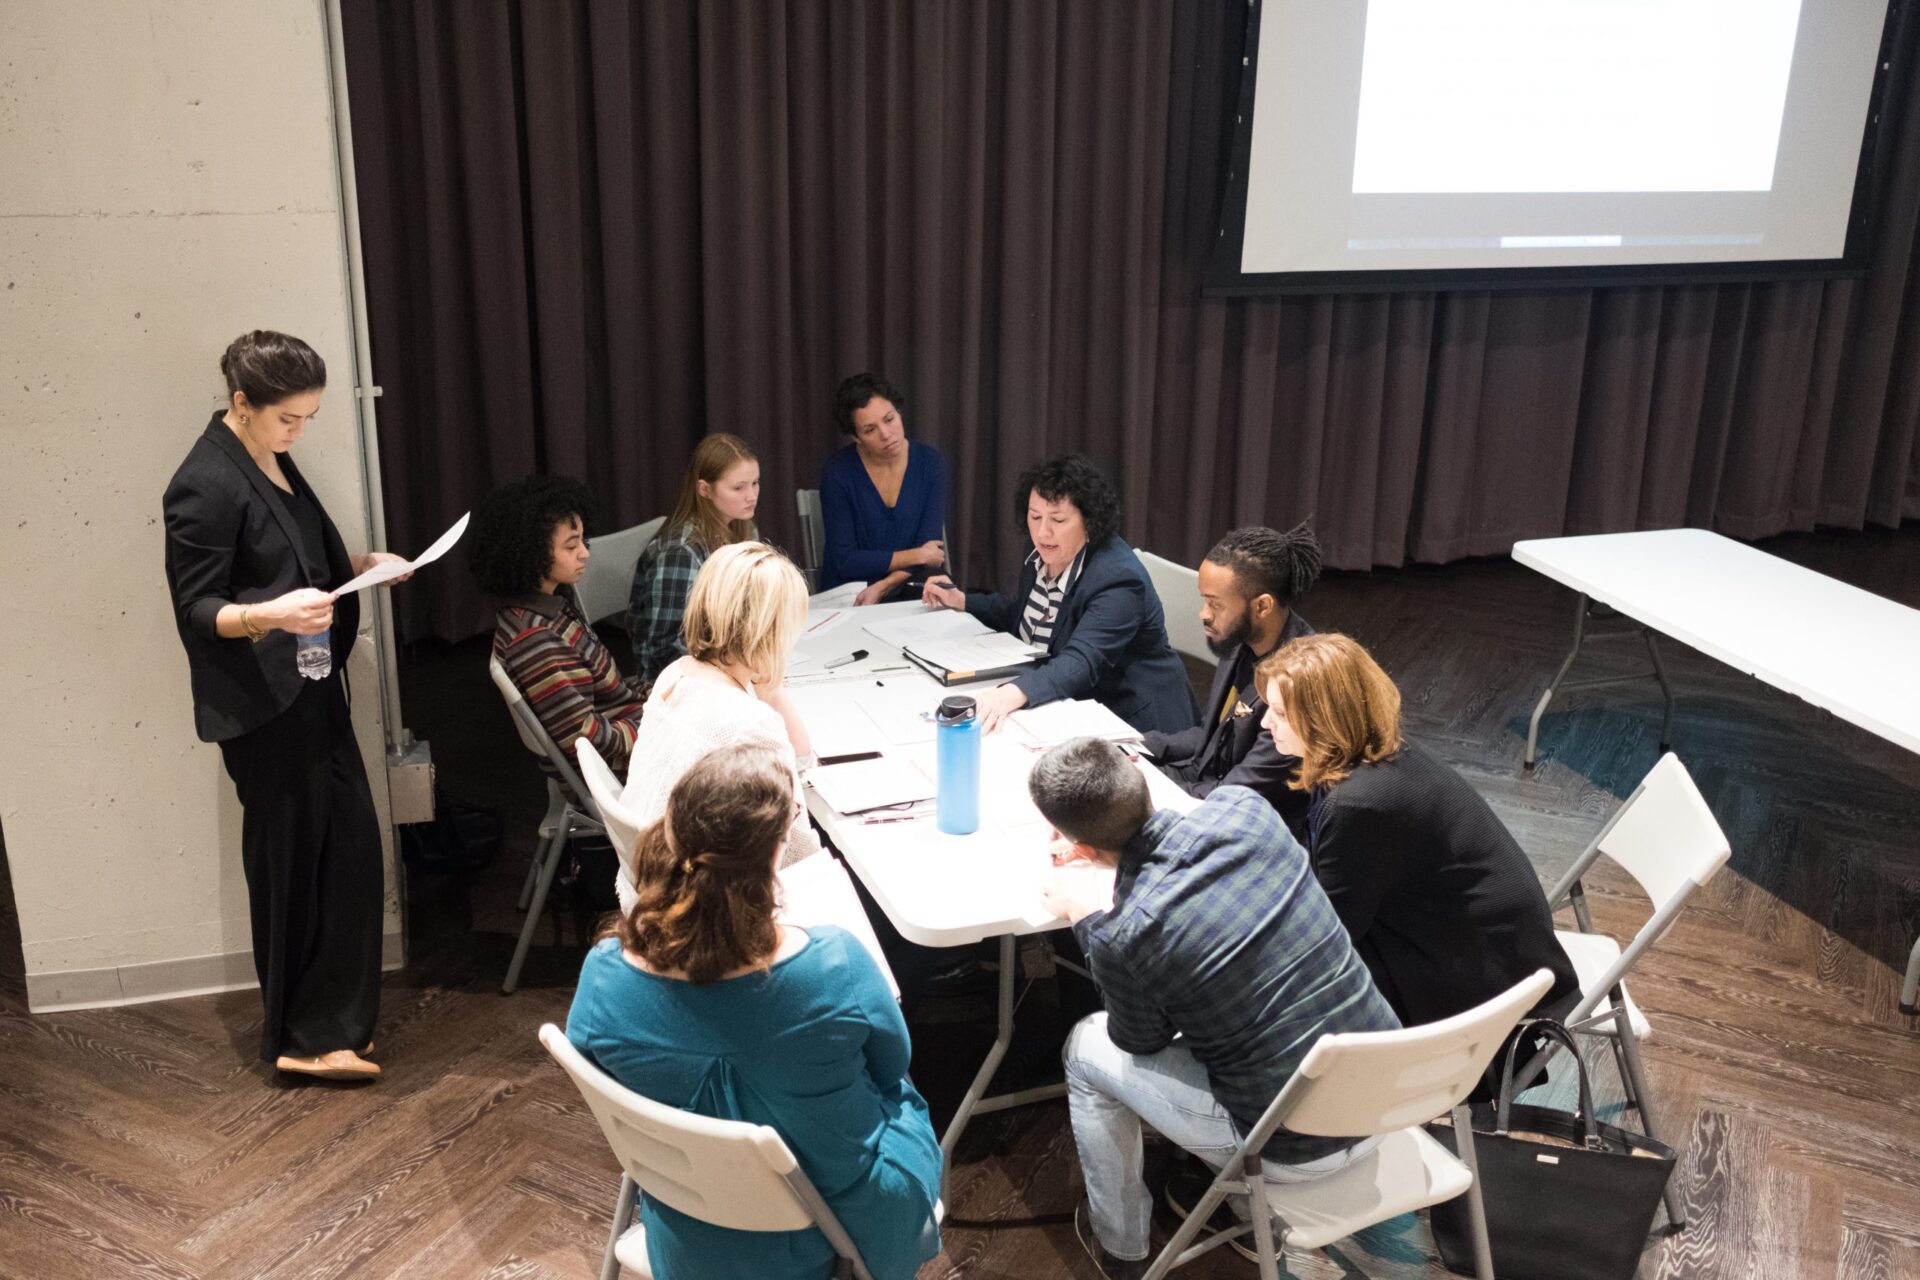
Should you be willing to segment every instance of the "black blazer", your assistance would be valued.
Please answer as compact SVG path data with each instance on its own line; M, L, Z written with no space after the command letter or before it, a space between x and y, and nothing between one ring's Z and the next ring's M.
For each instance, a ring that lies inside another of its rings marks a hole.
M1221 785L1239 785L1257 791L1272 805L1303 845L1307 840L1308 793L1289 787L1299 763L1298 757L1282 756L1261 723L1268 709L1254 676L1256 656L1242 643L1231 658L1218 665L1198 723L1177 733L1149 732L1143 743L1149 755L1190 794L1203 799ZM1295 610L1283 629L1275 649L1316 630ZM1237 690L1238 708L1223 722L1218 716L1231 688Z
M1410 742L1387 760L1360 766L1317 798L1312 808L1310 850L1314 870L1384 996L1406 1026L1425 1024L1464 1011L1512 986L1540 967L1553 971L1555 982L1534 1012L1560 1015L1578 998L1578 985L1569 960L1555 938L1548 903L1532 866L1508 830L1469 783L1422 747Z
M165 568L179 632L190 666L196 730L201 741L226 741L264 725L289 707L305 683L296 668L294 636L273 630L260 643L217 635L216 617L223 604L263 602L300 587L343 583L352 576L351 560L335 525L314 495L324 529L327 564L309 564L296 524L279 490L253 460L217 411L170 481L162 498L166 535ZM342 671L358 627L359 607L356 594L336 601L332 637L334 670ZM280 462L289 479L313 496L289 453Z
M1172 732L1191 726L1197 717L1185 668L1167 639L1162 607L1144 568L1131 548L1116 535L1088 551L1079 572L1069 585L1052 632L1048 660L1012 681L1034 706L1061 699L1089 697L1098 700L1138 730ZM966 592L966 611L991 627L1014 635L1039 572L1030 557L1023 565L1014 594Z

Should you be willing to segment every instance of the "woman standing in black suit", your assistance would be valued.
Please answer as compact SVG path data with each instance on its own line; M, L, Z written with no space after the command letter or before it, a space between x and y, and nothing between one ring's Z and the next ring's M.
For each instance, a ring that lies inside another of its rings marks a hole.
M1554 937L1551 913L1533 867L1506 827L1474 788L1438 758L1400 735L1400 692L1363 647L1347 636L1330 633L1301 636L1259 662L1255 677L1268 702L1265 724L1279 753L1300 759L1293 788L1309 793L1308 844L1313 869L1380 990L1406 1026L1426 1024L1469 1009L1545 967L1556 979L1532 1016L1559 1016L1580 994L1570 961Z
M349 715L341 670L357 634L358 602L352 595L337 600L331 590L390 554L352 555L288 452L319 409L326 378L324 362L304 341L282 334L257 330L233 341L220 362L230 392L170 481L164 496L167 579L190 668L197 736L218 743L243 808L242 849L249 894L254 958L265 1008L260 1057L284 1071L338 1079L377 1077L380 1068L368 1060L379 999L383 887L379 832L367 778ZM299 655L297 637L326 636L326 644Z

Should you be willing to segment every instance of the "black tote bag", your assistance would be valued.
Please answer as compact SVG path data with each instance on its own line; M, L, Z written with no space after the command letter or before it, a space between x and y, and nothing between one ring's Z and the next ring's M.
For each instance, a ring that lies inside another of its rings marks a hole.
M1675 1150L1646 1136L1595 1121L1587 1068L1564 1025L1547 1018L1520 1023L1568 1048L1579 1075L1580 1113L1512 1103L1515 1054L1524 1036L1515 1036L1508 1047L1497 1105L1477 1104L1470 1109L1494 1273L1502 1280L1631 1280L1676 1158ZM1444 1264L1455 1273L1472 1274L1474 1269L1467 1197L1461 1196L1430 1208L1431 1227ZM1456 1150L1452 1125L1435 1121L1426 1131L1449 1150Z

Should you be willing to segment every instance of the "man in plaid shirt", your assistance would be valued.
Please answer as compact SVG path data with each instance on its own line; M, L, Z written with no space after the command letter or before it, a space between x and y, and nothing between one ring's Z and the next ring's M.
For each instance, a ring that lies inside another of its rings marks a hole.
M1239 786L1221 786L1188 815L1152 808L1144 777L1115 745L1083 737L1054 748L1037 762L1028 780L1033 801L1078 859L1054 870L1046 885L1047 904L1070 920L1107 1008L1076 1025L1064 1050L1071 1120L1088 1194L1087 1214L1075 1217L1083 1242L1104 1276L1133 1277L1146 1271L1152 1201L1142 1176L1142 1120L1218 1169L1230 1157L1323 1033L1396 1029L1399 1022L1374 984L1310 867L1309 857L1260 794ZM1299 1182L1337 1171L1379 1142L1303 1136L1278 1128L1262 1152L1267 1178ZM1099 870L1117 869L1109 905Z

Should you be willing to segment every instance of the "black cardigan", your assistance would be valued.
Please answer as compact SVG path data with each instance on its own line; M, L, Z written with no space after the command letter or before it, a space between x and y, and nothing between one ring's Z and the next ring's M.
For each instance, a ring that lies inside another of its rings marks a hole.
M344 582L352 575L351 561L339 532L287 453L280 463L292 483L306 491L321 516L328 563L309 564L299 529L281 494L216 412L170 481L164 494L165 568L179 632L190 666L196 730L201 741L226 741L262 726L290 706L305 684L296 667L294 636L273 630L260 642L219 637L215 620L223 604L265 602L297 588ZM332 635L334 669L341 672L357 632L359 613L357 594L336 600Z
M1168 642L1161 604L1143 566L1131 548L1115 534L1090 550L1067 590L1052 632L1046 661L1012 681L1033 707L1061 699L1091 698L1102 703L1138 730L1173 732L1192 726L1197 716L1185 667ZM1039 573L1030 556L1023 566L1013 594L965 592L966 611L990 627L1014 635Z
M1535 1012L1562 1012L1579 990L1572 966L1554 936L1550 910L1533 868L1512 836L1473 786L1423 748L1409 741L1398 753L1376 764L1363 764L1316 799L1309 821L1313 868L1382 993L1408 1027L1457 1014L1507 989L1541 967L1553 971L1555 982Z

